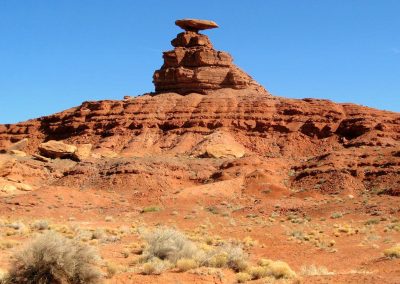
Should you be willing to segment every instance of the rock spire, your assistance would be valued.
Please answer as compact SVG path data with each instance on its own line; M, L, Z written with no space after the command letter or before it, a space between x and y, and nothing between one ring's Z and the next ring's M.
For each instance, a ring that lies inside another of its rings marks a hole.
M232 57L226 52L215 50L207 36L198 32L202 30L215 28L219 27L215 22L206 20L188 19L176 20L175 24L185 30L170 42L175 49L163 53L164 63L160 69L155 71L153 78L156 93L175 92L181 94L195 93L206 94L210 91L224 88L243 89L250 88L265 92L265 89L255 81L247 74L235 65L233 63Z

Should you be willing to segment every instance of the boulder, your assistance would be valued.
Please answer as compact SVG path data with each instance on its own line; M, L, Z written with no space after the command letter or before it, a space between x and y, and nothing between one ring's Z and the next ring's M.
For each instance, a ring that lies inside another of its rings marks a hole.
M239 158L244 156L245 152L243 148L242 147L238 147L235 145L219 144L215 144L213 145L209 145L206 149L205 153L203 155L204 157L213 158Z
M246 154L246 150L244 146L237 142L234 137L227 132L222 130L219 130L207 136L199 143L195 146L191 154L198 157L213 158L238 158L242 157Z
M25 157L28 155L24 152L19 150L10 150L9 154L10 153L12 155L19 157Z
M31 185L23 183L16 183L15 185L18 190L23 191L32 191L33 189L33 187Z
M16 191L17 189L17 187L11 184L7 183L0 182L0 191L7 193L12 193Z
M72 158L74 153L78 150L76 146L66 144L60 141L50 140L50 141L40 144L39 148L40 154L46 157L55 159L56 158Z
M0 180L0 191L7 193L12 193L18 190L21 191L32 191L33 189L34 188L30 185L25 183L17 182L16 182L2 178Z
M73 153L73 157L78 160L81 161L85 160L89 158L90 158L92 151L93 145L91 144L83 144L78 146L77 145L77 150Z

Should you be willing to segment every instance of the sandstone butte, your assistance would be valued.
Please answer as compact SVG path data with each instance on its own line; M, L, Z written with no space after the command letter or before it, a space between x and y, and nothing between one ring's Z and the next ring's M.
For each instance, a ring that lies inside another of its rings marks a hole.
M174 49L163 53L164 64L153 74L155 92L118 100L89 101L59 113L15 124L0 125L0 194L20 193L15 199L19 204L35 200L34 194L42 190L48 194L57 188L106 190L111 188L133 196L131 207L119 207L124 210L143 204L162 202L166 210L190 209L197 203L219 206L220 202L234 202L243 204L238 214L256 214L267 217L274 212L307 214L317 218L338 211L346 212L355 218L361 214L375 213L399 217L400 173L400 113L379 110L350 103L337 103L322 99L290 99L274 96L233 63L232 57L228 53L214 49L208 37L198 31L217 27L217 23L201 20L187 19L175 22L183 30L171 43ZM373 253L369 254L356 245L342 250L350 253L337 263L334 255L313 251L307 252L308 248L288 245L283 234L282 246L289 246L296 259L285 259L299 269L303 255L333 262L338 271L357 264L361 268L363 261L373 261L369 257L379 257ZM320 200L341 198L342 202L331 205L327 203L312 203L308 198ZM328 283L346 283L351 277L335 275ZM363 197L370 195L385 199L369 206ZM391 270L384 275L385 268L378 268L379 278L397 274ZM7 202L3 200L0 209L3 214L9 214ZM13 208L12 214L19 216L25 214L22 207ZM117 214L115 206L108 207L103 204L105 212ZM365 274L365 283L374 283L375 276ZM277 248L269 251L284 259ZM30 211L29 216L41 216ZM353 255L360 255L356 261Z
M240 89L253 89L259 92L266 92L263 87L253 80L250 76L233 64L232 56L225 52L215 50L207 36L199 33L198 30L218 27L215 22L200 20L188 19L176 21L176 24L185 30L170 42L175 49L163 53L164 63L160 70L156 70L153 77L156 93L171 92L182 94L194 93L205 94L210 91L223 88Z

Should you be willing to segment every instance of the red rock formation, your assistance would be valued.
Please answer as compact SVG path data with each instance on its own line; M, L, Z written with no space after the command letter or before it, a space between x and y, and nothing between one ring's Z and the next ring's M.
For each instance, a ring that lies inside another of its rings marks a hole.
M225 52L215 50L207 36L198 33L198 29L205 26L200 26L185 22L183 24L177 21L186 31L179 34L171 43L175 50L163 52L164 63L160 70L155 71L153 78L155 89L157 93L166 92L175 92L181 94L186 94L191 92L204 94L208 91L224 88L242 89L251 88L258 90L260 92L266 92L263 88L248 75L233 64L231 56Z
M215 22L207 20L193 19L181 19L183 20L179 20L175 21L175 24L180 27L186 31L192 31L197 32L200 30L210 29L217 28L218 26Z
M189 157L209 157L204 153L208 148L219 147L225 140L235 147L223 150L228 153L242 146L246 157L258 157L263 163L254 168L281 169L276 175L282 179L288 178L287 173L293 171L288 186L294 189L333 193L350 192L378 188L393 195L400 194L400 114L350 104L338 104L325 100L310 99L298 100L281 98L246 90L234 90L224 89L207 96L196 94L184 96L175 93L161 94L156 96L146 95L123 101L84 102L81 106L50 116L14 125L4 125L0 127L0 145L4 149L20 139L30 138L25 150L29 154L39 153L38 148L41 142L49 140L61 140L68 144L78 146L89 143L93 144L93 163L97 164L96 157L110 158L121 157L125 159L125 167L131 167L140 162L135 157L150 156L163 161L169 185L175 177L175 158L171 159L171 165L163 158L178 156L182 174L179 181L190 180L184 171L192 166L193 160ZM219 168L219 160L207 159L198 168L200 178L239 176L243 174L240 166ZM318 179L327 181L314 189ZM102 172L108 172L107 167L116 167L105 163ZM137 175L147 175L149 170L142 172L138 170ZM152 163L144 157L146 165Z
M249 77L232 64L232 59L227 53L215 51L207 37L190 30L180 34L173 42L175 49L164 54L165 65L155 73L155 84L158 95L149 94L133 98L127 97L121 101L86 102L79 106L57 114L12 125L0 125L0 150L12 154L12 149L23 150L29 154L38 154L41 142L52 140L62 141L67 144L76 146L81 154L73 159L79 163L61 163L38 156L14 158L24 166L30 158L40 161L52 177L40 181L56 183L60 185L73 184L100 187L109 181L115 187L131 184L147 184L149 176L156 175L158 180L152 180L151 188L162 190L175 185L198 183L244 177L256 170L263 170L262 179L272 178L276 188L302 192L309 191L324 193L350 193L364 191L376 191L392 195L400 195L400 114L350 104L337 104L327 100L310 99L296 100L271 96ZM26 139L17 145L12 143ZM2 178L9 175L7 170ZM33 165L38 168L36 160Z

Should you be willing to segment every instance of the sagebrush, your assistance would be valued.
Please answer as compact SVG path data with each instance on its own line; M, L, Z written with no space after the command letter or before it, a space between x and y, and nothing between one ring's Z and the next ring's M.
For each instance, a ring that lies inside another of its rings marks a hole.
M84 284L101 283L102 274L98 269L97 265L100 259L95 250L90 246L83 244L76 240L71 240L53 232L49 232L39 236L22 250L14 255L14 262L7 278L3 283L12 284Z
M195 244L191 241L181 232L171 228L158 228L151 232L146 232L142 233L142 237L146 240L147 246L144 252L144 256L146 260L156 258L163 260L167 260L175 264L178 260L184 258L197 259L199 250Z

